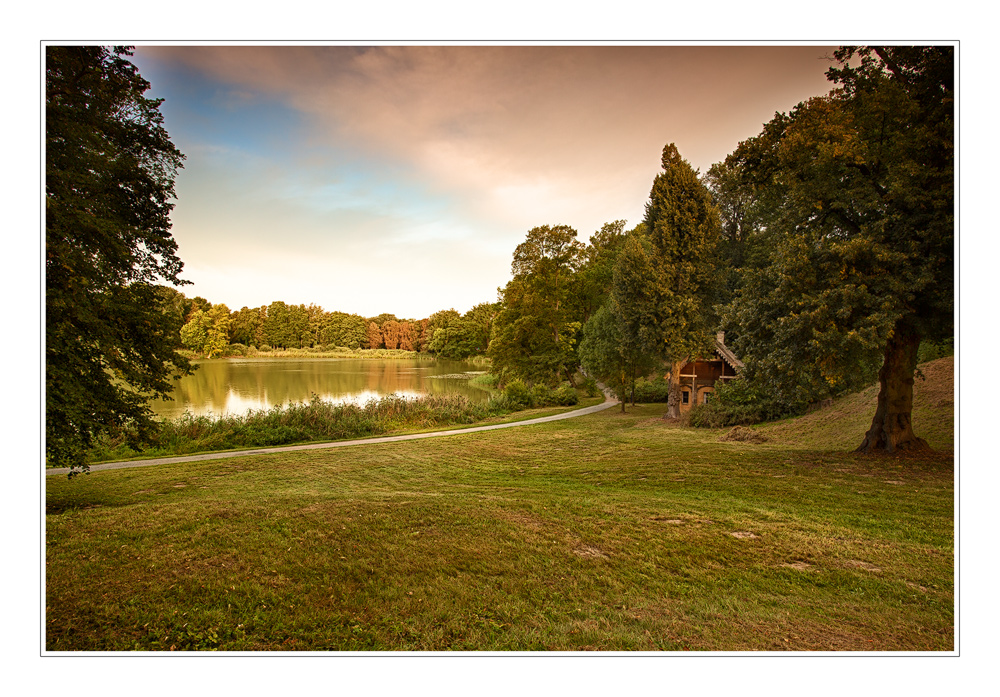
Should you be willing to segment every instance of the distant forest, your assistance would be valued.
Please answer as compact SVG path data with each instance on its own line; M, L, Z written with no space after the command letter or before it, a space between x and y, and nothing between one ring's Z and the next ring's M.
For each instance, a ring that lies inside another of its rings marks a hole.
M259 350L316 348L321 350L350 349L396 349L430 353L445 358L458 360L486 353L494 319L499 309L498 303L483 303L462 314L453 309L443 310L423 319L401 319L389 312L368 318L355 314L325 310L318 305L290 304L280 301L254 308L245 307L233 312L224 304L214 304L201 297L189 298L173 288L161 286L159 290L165 310L181 325L179 340L186 349L211 357L236 354L251 346Z

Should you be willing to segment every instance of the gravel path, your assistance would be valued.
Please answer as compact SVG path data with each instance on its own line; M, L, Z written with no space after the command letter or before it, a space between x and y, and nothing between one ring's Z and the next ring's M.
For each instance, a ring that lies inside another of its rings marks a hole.
M476 432L531 425L572 418L605 410L620 403L609 392L605 390L605 401L600 404L554 415L515 422L443 431L330 442L209 453L98 464L89 466L91 472L114 469L130 468L166 464L231 458L253 455L308 450L316 450L438 437L461 435ZM45 471L47 475L66 475L71 471L67 468L53 468Z

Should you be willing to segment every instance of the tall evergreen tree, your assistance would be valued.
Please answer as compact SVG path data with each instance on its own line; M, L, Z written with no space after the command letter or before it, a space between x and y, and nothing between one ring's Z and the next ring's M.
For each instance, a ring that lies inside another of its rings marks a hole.
M170 396L173 370L189 371L190 365L177 351L180 321L175 312L165 312L167 299L153 285L161 279L180 286L182 265L170 228L175 175L184 160L164 129L159 100L144 96L150 85L127 58L132 53L126 47L46 47L45 181L46 383L46 456L49 464L86 469L84 454L99 433L129 425L141 441L156 431L148 398Z
M658 296L654 322L662 343L662 351L671 363L667 418L677 418L679 414L679 372L686 359L709 351L711 332L716 320L713 304L719 289L716 273L717 247L720 234L720 219L708 191L688 162L682 159L675 145L671 143L665 146L661 160L663 171L656 176L646 205L644 223L646 232L654 249Z

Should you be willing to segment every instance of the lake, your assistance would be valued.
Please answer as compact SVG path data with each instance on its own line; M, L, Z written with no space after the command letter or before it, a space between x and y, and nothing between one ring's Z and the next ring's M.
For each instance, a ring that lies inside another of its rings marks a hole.
M470 384L468 379L448 376L481 374L484 367L465 362L437 360L430 358L383 360L342 359L234 358L193 361L199 367L193 375L185 376L178 381L172 401L154 400L150 405L157 418L177 418L186 411L199 415L243 414L249 410L269 409L276 406L309 401L314 393L325 401L360 404L391 394L412 397L424 394L462 394L473 400L486 400L490 393Z

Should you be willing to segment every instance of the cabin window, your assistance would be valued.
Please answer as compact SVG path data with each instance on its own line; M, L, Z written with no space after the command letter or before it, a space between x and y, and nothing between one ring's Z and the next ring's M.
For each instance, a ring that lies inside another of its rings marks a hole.
M709 402L710 397L711 393L706 391L703 395L703 404L708 404Z
M682 400L682 404L686 405L690 403L690 392L685 390L684 392L683 390L681 396Z

